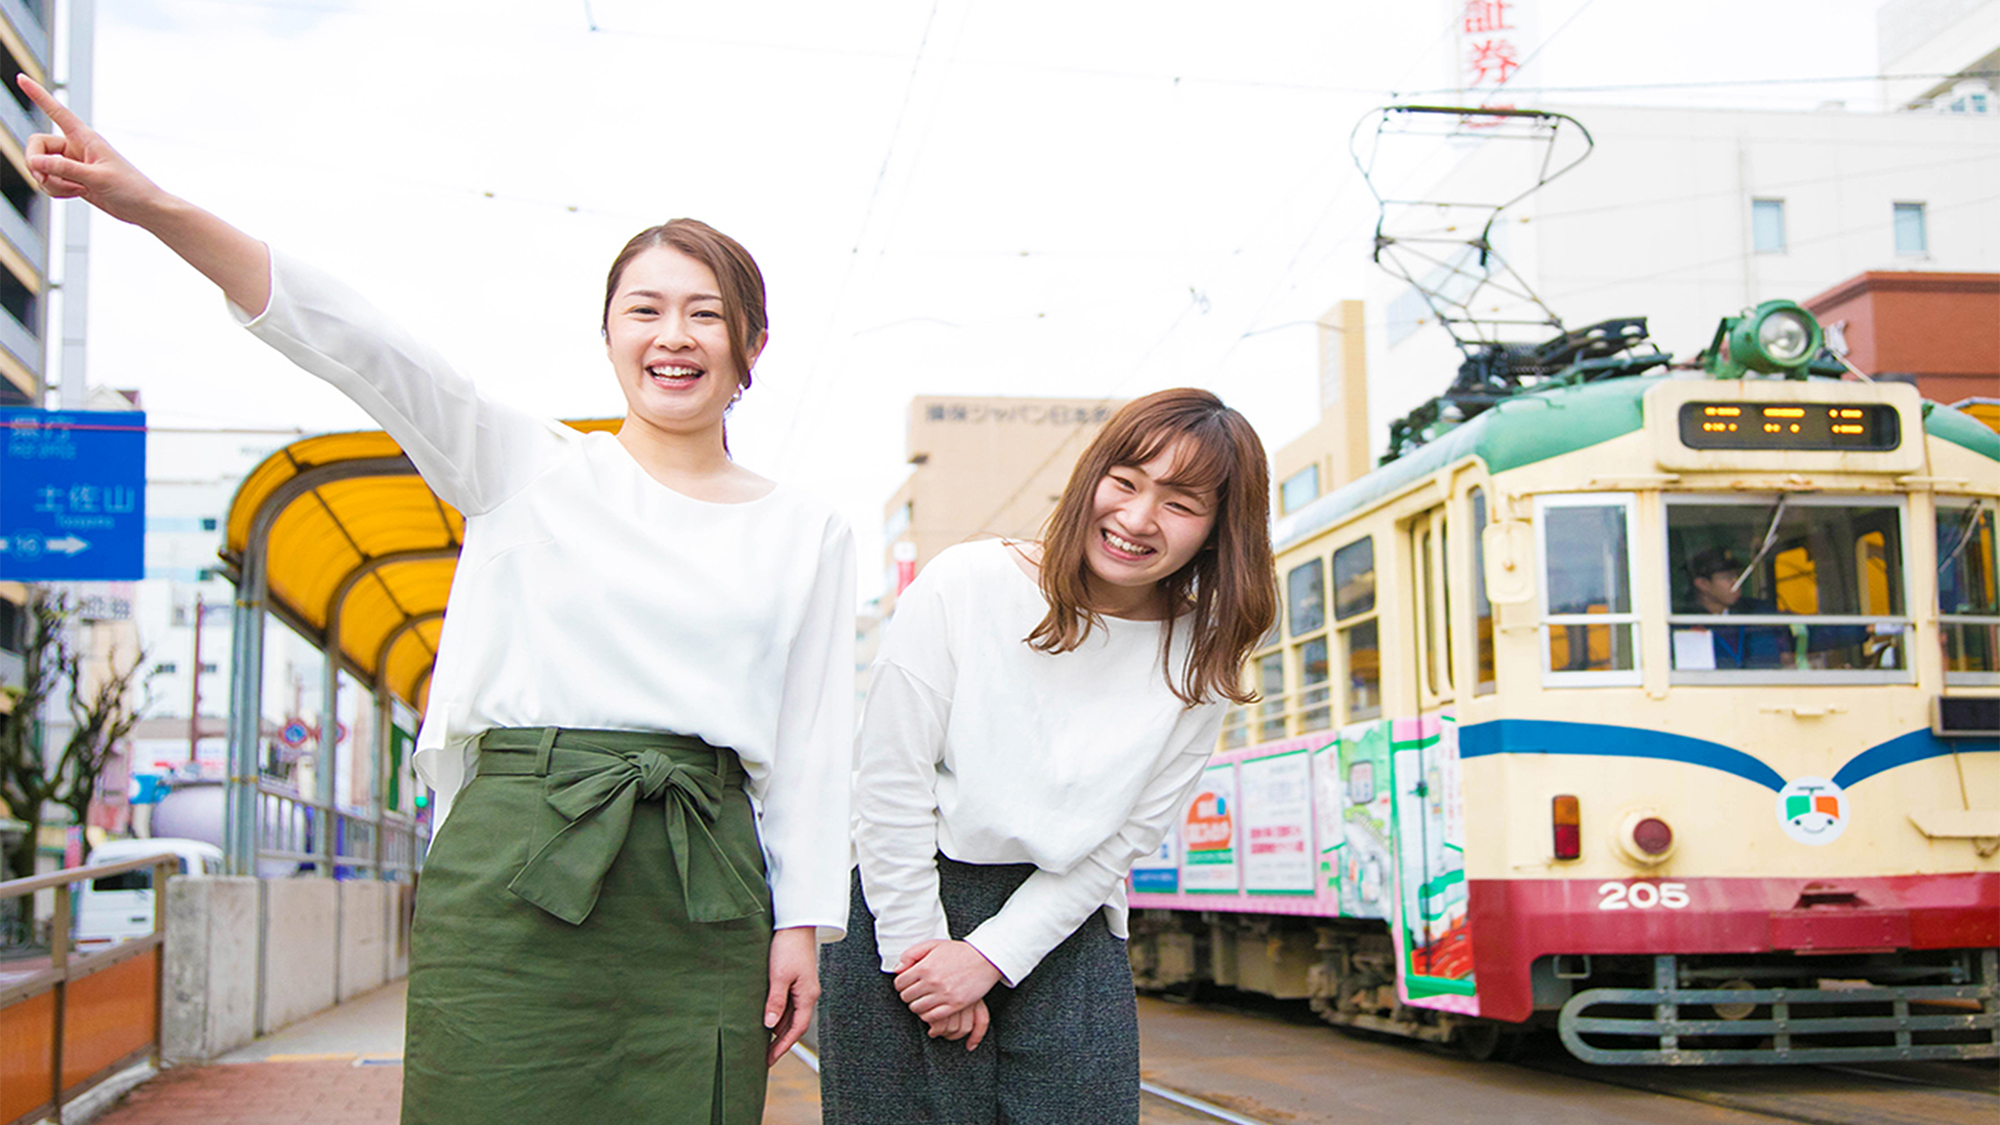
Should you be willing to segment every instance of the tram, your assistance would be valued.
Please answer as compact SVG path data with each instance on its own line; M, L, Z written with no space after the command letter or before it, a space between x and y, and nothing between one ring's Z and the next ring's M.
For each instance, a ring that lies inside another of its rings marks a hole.
M1571 1054L1593 1063L1681 1065L2000 1057L2000 587L1995 530L2000 508L2000 434L1902 384L1832 379L1819 325L1797 304L1775 300L1722 322L1710 347L1684 369L1645 343L1643 320L1611 321L1533 346L1487 346L1469 361L1454 389L1397 426L1386 464L1275 523L1284 612L1247 671L1263 698L1237 710L1178 830L1131 875L1132 962L1139 987L1176 991L1212 984L1306 1000L1330 1023L1458 1044L1479 1058L1507 1050L1528 1029L1554 1027Z

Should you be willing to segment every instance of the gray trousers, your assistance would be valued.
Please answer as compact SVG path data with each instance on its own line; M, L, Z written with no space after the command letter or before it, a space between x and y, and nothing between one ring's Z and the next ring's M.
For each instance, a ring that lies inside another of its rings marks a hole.
M900 999L877 954L873 917L855 875L847 937L821 948L819 1024L823 1125L1137 1125L1139 1118L1138 1029L1126 944L1107 930L1101 910L1092 916L1014 989L1000 983L985 997L993 1021L983 1044L969 1053L961 1041L928 1038L926 1026ZM1035 868L1031 865L971 865L939 856L940 896L953 938L961 938L999 909Z

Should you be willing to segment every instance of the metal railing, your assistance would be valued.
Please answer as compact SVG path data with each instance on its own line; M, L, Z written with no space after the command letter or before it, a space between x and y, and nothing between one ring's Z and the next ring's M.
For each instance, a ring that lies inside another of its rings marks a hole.
M265 780L258 782L255 798L255 859L313 867L332 875L363 873L374 878L408 881L417 868L420 851L419 826L414 820L392 813L357 813L307 797L297 790Z
M1266 694L1252 704L1232 706L1226 711L1221 736L1221 749L1231 750L1333 728L1334 722L1330 683L1323 681L1303 687L1298 692Z
M0 1010L9 1026L9 1078L26 1077L0 1088L0 1125L18 1125L45 1117L60 1124L65 1104L141 1059L159 1065L163 1017L165 891L170 877L179 872L180 857L166 854L0 882L0 901L26 897L31 915L34 893L54 890L47 965L41 967L41 958L0 965ZM153 869L153 928L150 934L125 940L103 951L77 955L71 927L75 884L149 867Z

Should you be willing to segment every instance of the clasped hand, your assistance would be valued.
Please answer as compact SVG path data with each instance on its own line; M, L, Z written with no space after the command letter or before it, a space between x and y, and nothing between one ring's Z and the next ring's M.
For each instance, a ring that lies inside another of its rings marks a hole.
M894 984L902 1001L929 1026L930 1037L952 1040L965 1039L968 1052L982 1042L991 1021L984 997L1003 978L1000 972L974 947L962 941L930 940L911 947L900 960Z

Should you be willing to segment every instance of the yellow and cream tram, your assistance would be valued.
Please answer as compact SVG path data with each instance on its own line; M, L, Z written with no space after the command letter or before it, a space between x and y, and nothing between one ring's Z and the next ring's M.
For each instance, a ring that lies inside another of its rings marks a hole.
M1901 385L1806 377L1820 332L1801 307L1770 301L1721 327L1699 370L1666 370L1664 355L1584 358L1450 429L1435 423L1397 459L1277 522L1283 617L1249 670L1264 699L1236 712L1180 832L1132 876L1134 970L1143 987L1175 988L1205 981L1310 1000L1328 1021L1494 1050L1524 1027L1556 1025L1572 1053L1594 1062L1681 1064L2000 1056L2000 575L1995 574L2000 434Z

